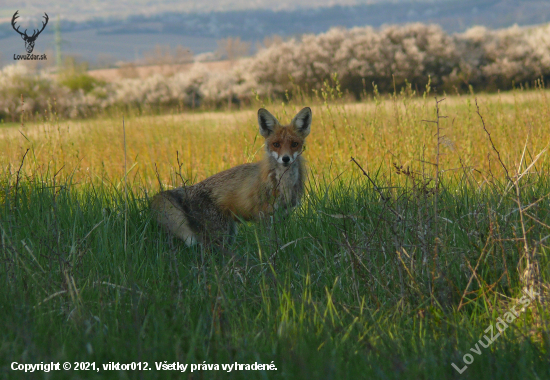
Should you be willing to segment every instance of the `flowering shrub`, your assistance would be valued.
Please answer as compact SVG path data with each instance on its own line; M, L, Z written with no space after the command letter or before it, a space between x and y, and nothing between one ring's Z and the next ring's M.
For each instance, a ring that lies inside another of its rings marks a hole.
M541 27L531 28L520 28L516 26L510 28L492 31L482 27L474 27L464 33L455 37L459 43L459 51L462 57L461 67L462 79L476 87L488 90L505 89L510 88L513 82L517 84L532 81L542 77L546 80L550 75L550 24Z
M408 83L422 90L429 82L442 90L453 91L457 89L468 90L469 86L484 90L508 89L517 84L550 78L550 25L528 28L515 27L492 31L482 27L474 27L462 34L448 35L439 26L416 23L402 26L389 26L378 29L367 27L348 29L334 28L320 35L306 35L286 41L278 40L252 57L241 60L228 71L211 71L199 61L189 71L177 73L168 77L157 74L145 79L124 78L112 83L94 82L89 86L71 86L67 79L57 81L45 75L32 74L20 65L6 66L0 73L0 118L15 120L21 112L40 113L50 108L67 117L82 117L116 106L131 107L141 109L145 107L199 106L218 107L223 104L247 101L256 93L264 96L279 97L298 86L303 90L319 89L336 74L342 90L348 91L358 97L366 91L372 91L372 82L382 91L391 91Z
M53 102L67 91L62 88L56 87L55 82L44 76L30 74L24 65L12 65L4 68L0 71L0 118L4 119L10 117L13 119L23 111L33 114L36 112L41 112L49 103Z

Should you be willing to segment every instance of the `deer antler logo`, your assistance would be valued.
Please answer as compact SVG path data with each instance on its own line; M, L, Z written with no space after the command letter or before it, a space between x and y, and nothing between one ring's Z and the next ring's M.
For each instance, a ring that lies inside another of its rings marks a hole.
M16 19L19 18L18 9L14 14L12 18L11 24L14 30L20 34L22 38L25 42L25 48L28 54L33 52L35 42L37 38L47 25L49 18L47 14L45 13L43 25L42 29L38 31L33 29L33 34L30 36L27 35L27 29L22 34L19 30L19 26L16 28Z

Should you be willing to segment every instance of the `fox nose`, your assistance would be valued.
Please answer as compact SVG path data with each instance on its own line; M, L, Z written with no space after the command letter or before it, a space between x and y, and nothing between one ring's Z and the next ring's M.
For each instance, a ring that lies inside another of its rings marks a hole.
M290 159L290 157L288 156L284 156L282 159L283 162L285 163L289 163Z

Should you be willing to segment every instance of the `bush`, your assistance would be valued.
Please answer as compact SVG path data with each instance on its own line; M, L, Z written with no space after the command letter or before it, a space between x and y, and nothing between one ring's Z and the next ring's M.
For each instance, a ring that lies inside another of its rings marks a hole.
M76 73L78 74L62 76L59 82L62 85L68 88L72 91L82 90L86 93L88 93L94 89L95 87L104 85L105 83L96 79L85 73Z
M253 57L241 60L228 71L213 72L201 63L196 63L191 70L170 76L155 75L145 79L125 78L113 83L106 83L90 77L85 70L85 64L76 65L74 61L67 61L65 70L56 81L44 75L35 75L18 65L9 66L0 71L0 117L15 120L22 111L41 112L53 106L59 114L69 117L81 117L117 106L141 109L179 106L194 107L200 106L217 107L222 105L249 101L256 94L271 97L281 97L298 86L303 91L319 90L336 76L341 92L348 92L359 98L366 92L374 91L373 84L382 92L389 92L407 86L423 90L429 84L445 91L477 89L491 91L511 88L516 84L529 83L541 78L545 80L550 79L550 46L547 42L550 25L528 28L513 27L494 31L481 27L474 27L462 34L448 35L439 26L416 23L402 26L389 26L378 29L367 27L349 29L335 28L318 35L309 34L283 42L279 41L260 51Z

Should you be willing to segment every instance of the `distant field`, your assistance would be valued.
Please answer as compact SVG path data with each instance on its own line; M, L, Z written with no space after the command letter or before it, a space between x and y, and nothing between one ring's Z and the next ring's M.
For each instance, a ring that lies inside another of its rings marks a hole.
M156 74L168 75L176 72L189 71L194 64L195 63L189 63L187 64L156 65L142 66L134 66L118 68L92 70L88 71L89 75L97 79L109 82L115 81L128 76L143 78ZM202 62L201 64L205 66L210 70L215 71L223 71L227 70L231 67L231 63L228 61L217 61L215 62Z
M436 146L435 130L433 125L422 120L434 120L434 100L431 96L424 99L401 96L393 100L391 96L379 101L350 104L335 102L322 105L322 101L312 99L314 123L306 157L315 171L321 174L356 171L349 161L351 155L363 162L366 168L374 170L382 165L384 171L391 170L393 163L412 167L417 165L423 153L426 160L433 162ZM187 112L156 116L125 115L127 136L128 166L149 182L157 177L154 173L155 164L165 180L176 165L176 153L179 152L184 171L200 180L219 171L241 163L260 159L262 142L258 132L255 110L225 112ZM119 178L123 175L122 162L122 113L117 118L64 121L53 120L43 123L19 125L7 124L0 130L1 161L4 166L18 161L27 147L33 147L36 168L51 163L76 170L76 176L105 175L110 178ZM488 129L505 162L513 167L518 164L525 143L532 154L542 149L550 140L550 117L546 90L524 92L520 91L500 94L476 96L481 113L486 119ZM441 147L443 168L453 170L461 166L460 161L471 170L487 171L490 165L495 174L502 175L476 111L474 97L467 95L462 97L451 96L441 103L441 113L449 117L441 120L445 140ZM265 105L283 120L290 118L303 104L292 103L283 107L279 104ZM548 159L544 156L541 163Z
M544 89L488 95L450 96L440 103L439 139L436 121L435 99L405 93L348 104L333 89L327 88L315 99L297 97L289 104L258 101L252 108L240 110L180 112L164 115L125 114L128 189L126 193L122 113L95 119L66 121L49 114L42 123L7 123L0 126L0 236L0 325L0 378L27 379L30 374L12 369L12 363L70 363L73 369L51 372L52 378L237 379L550 379L550 316L548 310L550 271L550 179L547 147L550 141L550 93ZM263 139L259 136L255 111L263 105L285 123L305 104L313 107L313 125L304 154L310 169L303 202L286 220L274 215L272 224L242 224L235 245L216 248L187 247L168 238L150 217L148 199L161 188L193 183L232 166L261 159ZM270 370L222 369L222 364L274 365ZM114 370L109 364L126 364L138 361L145 370ZM186 369L162 370L162 363L188 364ZM75 372L75 364L88 362L91 370Z

